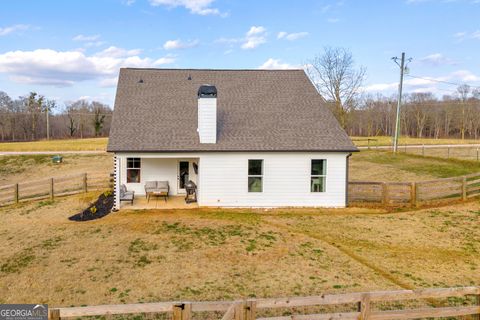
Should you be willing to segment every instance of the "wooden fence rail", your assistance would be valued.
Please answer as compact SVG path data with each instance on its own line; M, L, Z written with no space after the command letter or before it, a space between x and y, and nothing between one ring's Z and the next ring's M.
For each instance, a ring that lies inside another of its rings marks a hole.
M377 203L385 206L392 205L405 205L416 206L425 202L439 201L466 200L470 198L480 196L480 172L464 176L417 182L386 182L364 181L349 181L348 186L348 204L363 203ZM62 196L81 193L90 190L98 190L112 187L112 178L107 174L90 174L85 173L73 175L0 186L0 206L32 200L53 199L58 196Z
M50 308L49 313L49 320L57 320L65 318L71 318L113 315L166 313L171 314L173 320L191 320L195 312L223 312L222 320L251 320L255 319L268 320L317 319L356 319L367 320L408 319L434 317L453 317L475 315L480 314L480 286L470 287L441 288L414 290L380 291L339 294L325 294L316 296L302 297L254 299L231 301L194 302L189 301L183 302L176 301L170 302L112 305L104 305L80 307L58 308ZM408 309L380 310L374 307L374 303L383 302L397 302L403 300L444 299L465 297L473 295L476 299L470 305L448 306L443 305ZM331 313L302 314L257 318L258 310L270 310L284 308L291 308L290 314L296 312L296 307L328 306L351 304L356 311L351 311Z
M108 174L91 174L84 173L72 175L45 179L0 186L0 206L12 204L26 201L48 199L53 200L55 197L81 193L91 190L99 190L111 187L112 181Z
M462 200L466 200L469 198L480 196L480 172L463 176L426 181L412 182L379 182L357 181L350 181L348 185L348 200L350 204L359 202L378 203L385 205L405 205L416 206L424 202Z

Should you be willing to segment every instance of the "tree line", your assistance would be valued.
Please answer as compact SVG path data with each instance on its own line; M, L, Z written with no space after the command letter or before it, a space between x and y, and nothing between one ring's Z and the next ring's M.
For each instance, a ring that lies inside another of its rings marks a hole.
M412 93L404 95L400 116L400 129L402 135L421 138L445 138L478 139L480 135L480 89L471 89L468 85L462 85L457 88L457 93L453 95L445 95L441 98L437 98L433 93L429 92ZM348 133L353 136L393 135L395 130L395 122L397 103L397 96L370 95L362 98L357 108L350 111L346 128Z
M306 70L312 82L323 97L342 127L352 136L362 136L393 135L395 131L395 123L398 95L389 96L365 94L362 89L367 69L355 65L351 52L347 49L326 47L323 52L306 62ZM454 89L455 93L439 98L431 92L418 92L401 95L403 101L400 114L400 134L412 137L445 138L449 137L478 139L480 134L480 87L472 87L466 84L462 84Z
M61 107L56 101L35 92L13 99L6 93L0 90L0 141L29 141L43 139L82 138L107 136L110 129L112 110L108 105L95 101L80 100L67 103Z

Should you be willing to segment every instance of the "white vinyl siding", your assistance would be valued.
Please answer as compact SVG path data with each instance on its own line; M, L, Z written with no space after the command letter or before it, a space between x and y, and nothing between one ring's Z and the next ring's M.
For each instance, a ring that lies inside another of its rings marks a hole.
M200 206L250 207L283 207L294 206L317 207L344 207L346 194L346 153L337 152L325 153L278 152L257 153L206 153L201 155L201 164L199 172L200 180ZM311 192L311 159L325 159L327 167L326 186L328 186L325 192ZM248 183L248 159L263 159L263 192L249 192L245 187Z
M122 183L125 183L126 169L125 163L127 157L142 157L141 183L128 184L126 188L135 190L137 194L144 194L143 182L150 180L169 180L171 193L176 195L177 187L177 170L178 160L193 159L198 165L198 174L191 178L198 186L198 202L200 206L229 207L344 207L346 194L346 158L349 153L343 152L206 152L202 153L140 153L136 154L118 153L117 157L122 158L121 175ZM311 192L311 159L326 159L326 192ZM263 159L262 184L263 192L248 192L248 159ZM194 172L191 166L190 173Z

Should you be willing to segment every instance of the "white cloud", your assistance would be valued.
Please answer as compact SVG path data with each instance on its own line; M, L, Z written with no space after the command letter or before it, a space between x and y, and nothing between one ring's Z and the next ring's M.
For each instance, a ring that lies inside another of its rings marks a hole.
M456 80L456 79L461 81L464 82L479 82L480 80L480 76L475 75L475 74L468 70L459 70L450 74L450 76L448 79L448 80L452 79Z
M420 59L419 60L420 64L435 66L446 65L452 65L457 64L457 62L447 57L440 53L435 53L428 55Z
M5 36L16 32L23 31L24 31L30 28L30 26L28 25L20 24L16 24L18 25L14 25L5 27L0 27L0 36Z
M189 10L192 14L207 15L222 15L220 11L215 8L211 8L211 4L216 0L148 0L152 6L165 6L173 8L176 7L183 7Z
M74 41L87 42L92 42L96 41L100 39L100 35L96 34L97 35L88 35L78 34L80 35L76 35L72 40Z
M269 58L268 60L264 62L261 66L258 67L258 69L297 69L301 67L293 65L286 63L282 63L280 59Z
M435 94L441 94L450 91L454 92L456 89L456 84L468 83L473 84L480 82L480 76L479 76L468 70L458 70L456 71L444 76L434 77L424 77L418 78L406 77L404 81L404 92L431 92ZM391 83L379 83L367 85L362 88L364 92L395 92L398 88L398 82Z
M471 39L480 40L480 30L477 30L472 32L461 31L463 32L457 32L452 36L460 41L462 41L466 39Z
M169 50L182 49L191 48L196 46L200 43L198 42L200 41L196 40L184 42L179 39L175 40L169 40L164 43L163 47L165 50Z
M172 55L167 55L167 56L159 58L160 59L155 60L154 64L157 65L171 64L175 62L176 61L176 57Z
M308 36L309 32L305 32L289 33L282 31L277 34L277 39L285 39L291 41L297 40L304 37Z
M121 48L113 46L111 46L106 49L95 54L95 56L100 57L123 58L121 57L134 56L138 55L143 51L140 49L136 49L128 50Z
M252 26L249 30L246 35L247 37L252 36L254 36L262 34L266 32L266 29L262 26Z
M142 58L138 56L140 50L128 50L112 47L92 55L87 55L80 51L58 51L50 49L39 49L31 51L12 51L0 54L0 73L8 74L13 81L21 83L61 86L70 86L79 81L92 80L99 79L102 86L115 84L113 78L117 76L118 72L121 67L153 67L174 62L174 57L169 56L157 59L153 59L148 57ZM109 56L107 52L113 53Z
M328 17L327 22L332 23L336 23L340 21L340 19L336 18L329 18Z
M246 36L241 46L241 48L246 50L251 49L253 49L266 42L266 29L262 26L252 26L246 34Z
M240 44L240 47L245 50L257 48L256 47L267 42L267 30L262 26L252 26L246 33L244 37L234 38L220 38L213 41L216 43L225 44L232 48L235 44Z

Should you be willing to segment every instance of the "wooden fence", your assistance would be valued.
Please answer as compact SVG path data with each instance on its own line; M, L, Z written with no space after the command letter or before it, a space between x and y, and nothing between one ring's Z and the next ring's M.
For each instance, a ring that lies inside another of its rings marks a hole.
M468 200L468 198L480 196L480 172L464 176L417 182L384 182L350 181L348 185L348 198L349 204L364 203L374 203L386 206L408 205L415 206L425 203L440 201ZM90 190L101 190L112 186L112 178L107 174L89 174L85 173L55 178L52 178L0 186L0 206L33 200L52 199L56 197L81 193Z
M431 289L364 292L341 294L325 294L317 296L280 298L253 299L232 301L196 302L168 302L88 306L84 307L50 308L49 313L49 320L56 320L67 318L93 317L117 315L140 314L142 318L152 314L168 314L172 320L190 320L195 316L207 312L217 312L216 317L225 320L249 320L258 319L265 320L320 319L357 319L368 320L407 319L424 318L469 316L473 319L479 319L480 309L480 287L439 288ZM345 311L298 314L298 307L333 307L343 305ZM418 307L402 308L399 301L429 301ZM266 311L283 310L287 310L288 315L274 316L269 315ZM392 308L381 308L375 307L380 303L388 303L392 303ZM451 301L463 301L459 304L451 306ZM202 314L201 319L212 319ZM442 303L432 301L440 301L437 299L447 299ZM261 313L268 314L264 317L257 317ZM470 297L471 302L467 303L466 297Z
M476 173L463 176L426 181L414 182L378 182L356 181L350 181L348 187L348 199L350 204L359 202L374 203L378 203L386 206L391 205L407 205L416 206L422 203L426 203L440 201L465 200L469 198L480 196L480 173Z
M93 190L98 190L110 187L111 183L110 178L108 174L90 174L85 173L54 178L50 178L7 185L0 186L0 206L17 203L25 201L48 199L52 200L56 197L76 194Z

